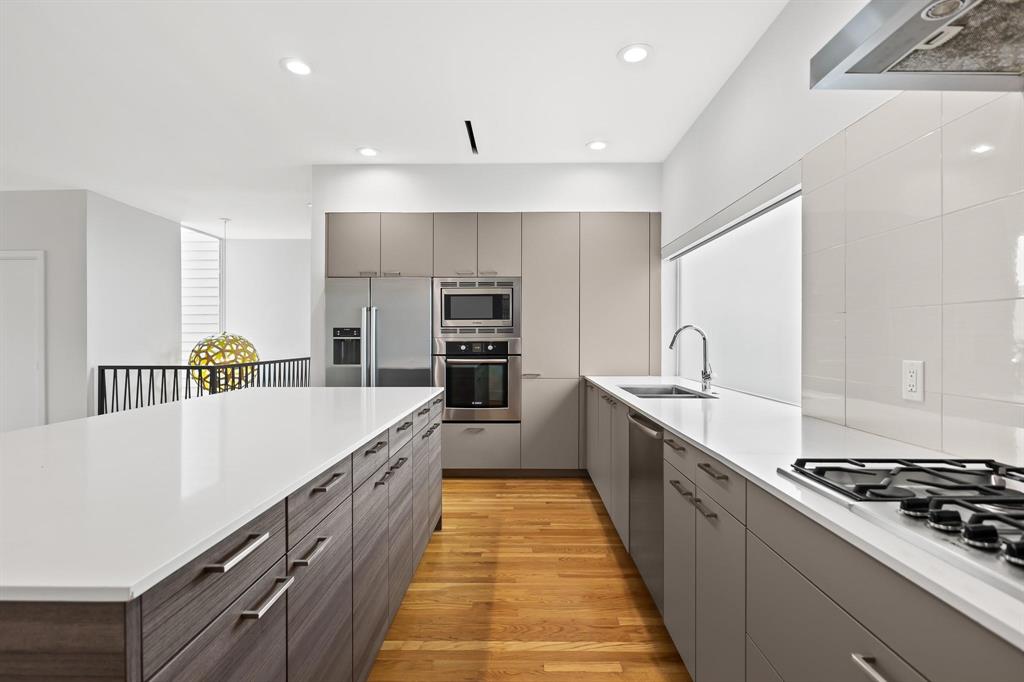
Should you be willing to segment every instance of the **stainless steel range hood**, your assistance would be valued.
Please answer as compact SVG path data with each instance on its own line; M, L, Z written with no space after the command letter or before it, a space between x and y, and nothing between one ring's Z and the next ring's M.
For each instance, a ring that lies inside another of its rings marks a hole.
M1024 91L1024 0L873 0L811 59L811 87L818 89Z

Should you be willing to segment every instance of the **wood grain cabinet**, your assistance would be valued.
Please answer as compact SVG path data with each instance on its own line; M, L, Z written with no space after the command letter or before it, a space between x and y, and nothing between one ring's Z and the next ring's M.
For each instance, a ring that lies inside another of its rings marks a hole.
M288 682L349 682L352 678L352 502L349 497L295 545L288 555L288 571L295 579L287 598L288 644Z
M389 538L388 571L389 575L388 622L393 620L400 606L403 597L411 581L413 573L413 467L412 463L413 445L410 441L391 457L388 470L392 474L388 482L388 534Z
M432 477L430 452L432 443L431 436L441 428L439 419L414 436L413 443L412 473L413 479L413 562L414 572L428 544L433 527L431 484Z
M435 213L434 217L433 244L433 275L441 277L473 277L477 275L477 213Z
M433 267L433 215L429 213L382 213L380 219L380 268L382 276L431 276Z
M663 465L664 533L664 595L663 618L666 627L682 659L689 671L696 673L696 510L692 502L695 488L692 482L666 460Z
M579 379L524 378L522 390L523 398L522 429L522 468L535 469L579 469Z
M517 277L522 275L522 213L479 213L477 237L478 243L478 272L480 277L496 276Z
M541 378L575 378L580 376L579 334L580 286L580 229L578 213L525 213L522 219L522 256L523 268L522 291L523 304L521 320L523 345L522 362L524 374L536 374ZM604 338L602 342L612 344L612 338Z
M387 630L389 611L389 581L388 564L389 546L388 481L392 475L386 464L370 476L353 494L352 540L353 544L353 678L360 682L367 679Z
M326 273L328 277L370 277L379 276L381 269L381 217L379 213L329 213L326 217Z

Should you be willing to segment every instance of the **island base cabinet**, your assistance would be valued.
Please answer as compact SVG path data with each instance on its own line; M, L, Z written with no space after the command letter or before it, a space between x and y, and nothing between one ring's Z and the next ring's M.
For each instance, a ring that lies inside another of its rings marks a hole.
M413 572L412 554L413 550L413 503L412 454L413 446L410 441L393 456L388 470L391 474L388 484L389 547L388 568L389 575L388 622L392 621L397 613L404 595L411 581Z
M428 544L433 526L430 456L431 435L439 428L439 423L435 423L414 437L413 446L412 474L413 482L413 568L414 572Z
M668 462L664 462L663 486L664 514L663 520L664 546L664 596L663 621L685 665L690 671L695 671L696 617L696 510L692 503L695 485Z
M372 474L367 481L353 493L353 668L353 679L362 682L368 677L388 627L389 587L388 558L389 551L388 480L392 475L385 465Z
M694 679L698 682L734 682L745 678L745 527L699 488L695 488L696 530L696 659Z
M296 578L288 596L288 682L349 682L352 678L352 502L350 497L331 513L288 553L289 574Z
M428 465L429 469L429 488L430 520L429 525L430 529L439 528L441 524L443 472L442 463L442 442L444 430L440 426L439 422L429 437Z
M883 679L889 682L923 682L924 678L756 537L747 533L748 582L747 587L747 613L749 637L785 682L861 682L872 679Z
M222 613L197 637L151 678L151 682L169 682L179 680L216 680L220 682L283 682L287 679L287 618L285 593L293 583L285 574L285 560L281 559Z

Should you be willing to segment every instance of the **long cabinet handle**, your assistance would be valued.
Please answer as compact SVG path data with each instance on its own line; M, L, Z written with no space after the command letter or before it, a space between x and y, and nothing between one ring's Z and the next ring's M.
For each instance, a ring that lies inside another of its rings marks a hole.
M222 563L205 565L204 570L208 572L226 573L241 562L269 539L271 533L267 532L262 534L251 534L247 543L237 552Z
M676 480L670 480L669 482L671 486L677 490L682 496L692 503L693 493L690 492L683 489L680 481Z
M878 672L874 665L876 661L875 657L867 656L857 653L851 653L851 658L856 665L860 668L867 678L873 682L888 682L886 678Z
M317 486L312 489L312 493L326 493L343 481L345 476L345 472L336 472L331 475L329 482L323 485Z
M390 472L396 470L402 467L409 459L405 457L400 457L393 466L389 468Z
M377 271L360 271L360 273L359 273L361 277L376 277L377 275Z
M241 613L241 617L245 619L261 619L288 590L294 582L295 578L291 577L275 579L275 582L281 586L257 608L250 610L246 610Z
M523 373L521 378L528 379L533 379L541 377L541 373Z
M718 517L717 513L713 511L705 505L701 499L695 496L691 499L694 505L701 514L707 519L717 519Z
M385 277L392 276L401 276L401 271L382 271L382 273Z
M380 480L375 482L374 485L376 487L380 486L385 485L388 480L393 474L392 470L390 469L386 471Z
M396 428L396 432L400 432L405 430L409 428L413 425L413 421L406 421Z
M431 402L431 405L437 405L441 404L443 400L443 396L440 396L436 398Z
M376 453L380 451L383 447L387 445L387 440L383 441L379 441L369 448L364 452L364 456L368 456Z
M474 270L457 270L455 271L457 275L466 276L471 276L476 274Z
M321 555L334 536L321 536L316 539L314 546L311 552L307 554L304 558L295 560L292 564L297 567L307 567L312 565Z
M495 276L499 273L495 270L481 270L479 274L485 276Z
M485 429L482 427L468 427L464 429L464 432L474 434L482 433Z
M697 463L697 468L703 471L714 479L719 481L728 480L728 475L715 470L710 463L704 462Z
M429 414L430 409L429 406L428 406L417 412L417 416L421 416L424 415Z
M665 439L664 443L672 449L678 452L686 452L686 447L670 439Z
M421 439L425 440L431 436L435 432L439 425L435 424L429 428L421 435Z

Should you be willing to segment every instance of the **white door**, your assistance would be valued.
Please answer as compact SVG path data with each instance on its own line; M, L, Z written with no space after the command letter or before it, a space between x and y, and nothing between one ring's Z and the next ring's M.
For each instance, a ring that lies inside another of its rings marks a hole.
M0 251L0 432L46 424L45 395L45 301L44 256L42 251Z

